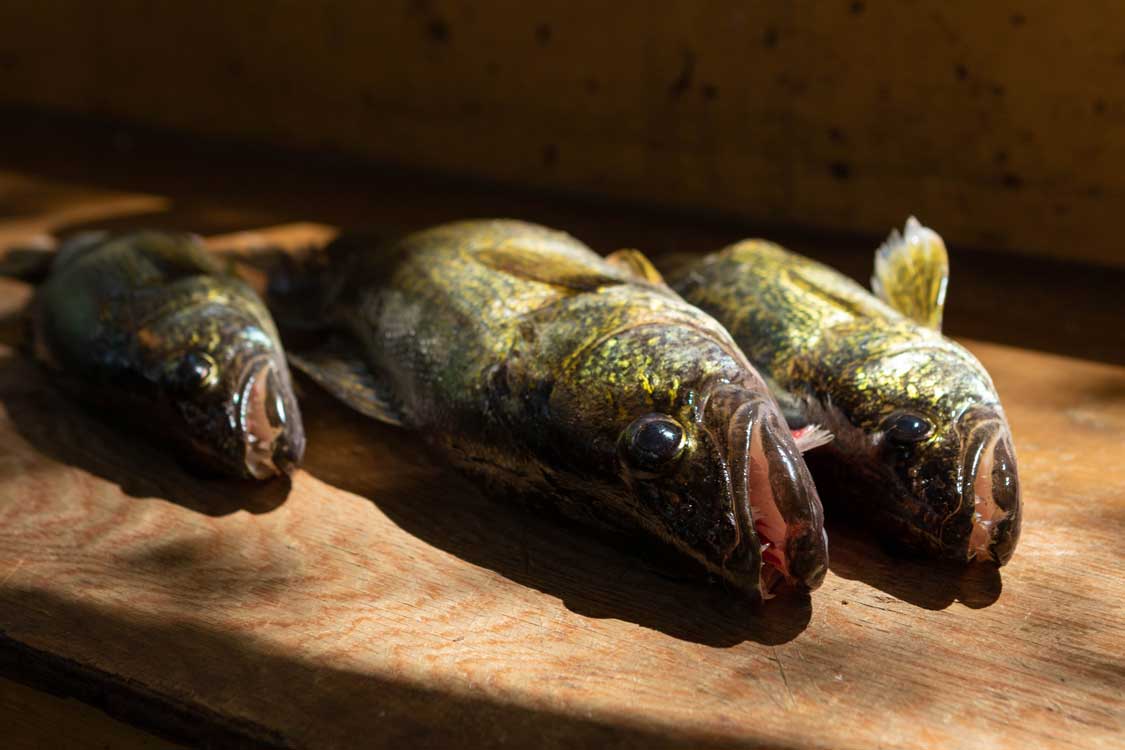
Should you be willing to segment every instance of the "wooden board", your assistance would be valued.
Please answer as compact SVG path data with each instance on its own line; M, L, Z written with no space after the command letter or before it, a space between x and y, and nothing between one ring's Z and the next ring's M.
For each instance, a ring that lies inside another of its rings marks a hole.
M1125 623L1121 574L1125 525L1125 368L968 340L993 374L1012 420L1026 501L1024 540L1008 568L947 568L890 558L856 530L832 524L831 573L811 599L779 600L755 611L719 588L690 579L667 560L646 561L628 544L485 498L441 466L414 437L353 415L302 381L310 454L294 481L259 486L195 479L151 442L112 429L65 398L13 346L19 332L12 315L27 301L26 286L0 281L0 667L63 683L80 698L85 684L114 699L99 706L185 741L205 739L297 747L598 746L617 747L924 748L1122 747ZM0 222L4 243L44 230L99 222L120 225L189 216L258 229L260 235L299 243L324 229L307 225L266 231L271 223L364 214L343 188L296 208L279 200L271 214L230 207L222 192L192 186L187 172L178 193L124 191L93 173L86 183L44 181L32 174L0 174L16 209ZM399 222L464 211L476 197L401 212ZM237 189L251 180L226 174Z
M114 720L87 704L42 693L15 682L0 678L0 725L6 750L43 750L47 748L98 748L106 750L172 750L181 747Z
M384 162L744 217L754 220L883 235L912 212L943 229L955 244L1078 258L1125 267L1116 219L1125 212L1125 6L1116 0L1061 4L1049 0L869 2L748 3L735 0L639 2L418 0L374 4L350 2L281 3L259 0L168 4L153 12L132 0L8 0L0 5L0 103L128 119L152 126L357 156Z

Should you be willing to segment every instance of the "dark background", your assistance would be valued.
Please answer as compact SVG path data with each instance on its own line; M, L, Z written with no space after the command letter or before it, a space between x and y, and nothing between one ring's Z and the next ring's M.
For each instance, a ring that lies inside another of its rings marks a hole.
M257 0L180 3L9 0L0 7L0 105L90 116L255 144L298 148L305 153L601 197L733 219L761 234L793 226L876 238L914 214L943 233L956 253L984 247L1125 267L1117 218L1125 212L1125 5L1108 0L1065 5L1044 0L984 3L963 0L772 2L672 0L656 3L425 1L280 3Z

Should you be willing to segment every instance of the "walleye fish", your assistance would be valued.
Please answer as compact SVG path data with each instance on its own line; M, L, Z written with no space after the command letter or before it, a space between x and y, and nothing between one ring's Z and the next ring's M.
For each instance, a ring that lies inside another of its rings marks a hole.
M599 525L648 532L746 592L767 596L782 579L805 590L819 586L828 565L820 502L797 446L764 383L722 327L674 293L640 252L624 250L605 260L567 234L511 220L451 223L414 234L380 249L356 248L349 254L330 249L325 314L347 341L312 353L290 353L292 363L346 403L370 417L419 431L457 467L500 494L545 500L568 516Z
M836 438L808 459L820 481L828 480L855 504L849 511L875 519L891 540L927 554L960 560L992 560L1002 565L1010 559L1017 542L1021 524L1019 479L1010 430L993 383L981 363L965 349L940 333L948 273L947 253L941 237L911 217L901 235L896 230L876 253L872 295L839 272L762 240L741 241L669 277L674 288L725 325L753 363L763 372L794 430L814 422L833 432Z
M186 452L186 459L202 468L230 476L261 479L281 473L291 473L302 457L306 440L278 332L263 302L249 286L227 274L195 236L144 231L114 236L96 232L81 234L63 243L50 262L45 282L38 288L31 304L33 351L81 399L156 434L174 439Z

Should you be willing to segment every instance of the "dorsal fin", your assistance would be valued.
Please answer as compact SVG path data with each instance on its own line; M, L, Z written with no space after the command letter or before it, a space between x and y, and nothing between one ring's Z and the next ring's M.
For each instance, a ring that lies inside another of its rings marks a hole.
M475 256L480 262L496 270L531 280L579 291L592 291L604 286L625 284L629 280L624 272L619 276L607 273L594 265L562 253L548 252L529 245L508 242L479 251Z
M641 281L657 285L667 286L664 278L651 262L641 251L634 249L620 249L606 256L605 260L610 264L624 269Z
M872 289L878 297L892 308L920 324L940 331L948 277L948 255L943 241L937 233L910 217L907 221L903 233L893 230L887 240L876 252Z

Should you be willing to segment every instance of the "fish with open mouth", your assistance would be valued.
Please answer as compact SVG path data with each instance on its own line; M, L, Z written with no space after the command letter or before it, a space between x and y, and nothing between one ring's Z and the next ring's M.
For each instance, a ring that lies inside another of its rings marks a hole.
M1006 564L1016 547L1021 523L1020 487L1011 433L993 382L980 362L964 348L940 334L948 274L948 254L940 236L911 217L901 234L895 230L876 254L872 294L839 272L762 240L743 241L668 275L673 288L724 324L752 362L765 376L793 429L815 422L836 435L834 440L808 456L815 475L853 503L847 512L877 521L890 541L922 553L963 561L984 559Z
M480 220L441 225L380 247L340 243L325 252L324 317L338 333L338 340L317 350L289 353L294 365L347 404L370 417L420 432L458 468L499 494L542 501L573 518L603 526L645 532L665 542L743 591L768 597L782 581L801 589L818 587L828 567L820 501L796 443L763 382L721 325L674 294L642 254L628 249L604 259L567 234L512 220Z
M293 471L302 459L305 443L302 423L281 341L264 301L246 284L228 273L194 235L140 231L117 235L98 232L82 233L62 243L57 253L45 255L39 264L46 274L30 305L32 348L36 358L57 374L59 382L85 403L157 435L172 438L185 451L180 456L209 473L259 479ZM31 263L24 275L34 275Z

